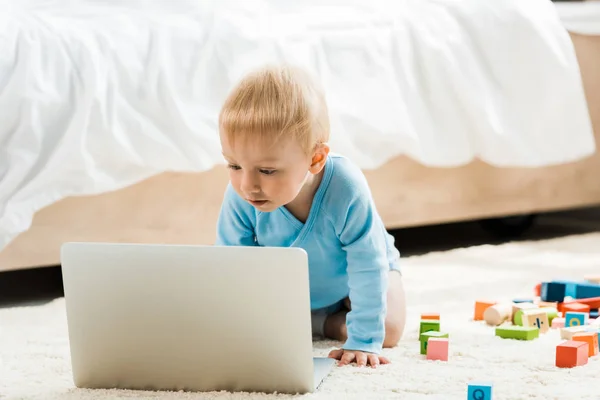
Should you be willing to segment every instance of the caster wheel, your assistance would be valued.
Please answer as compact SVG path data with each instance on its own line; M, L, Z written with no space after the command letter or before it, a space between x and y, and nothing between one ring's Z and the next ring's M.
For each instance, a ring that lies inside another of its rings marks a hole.
M532 227L537 217L537 214L529 214L525 215L485 219L480 221L479 222L482 228L486 231L499 238L506 239L519 237Z

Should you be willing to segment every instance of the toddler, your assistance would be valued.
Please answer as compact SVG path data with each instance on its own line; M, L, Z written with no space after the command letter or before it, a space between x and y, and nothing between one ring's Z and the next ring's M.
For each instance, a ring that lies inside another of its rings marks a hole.
M230 180L225 193L217 228L217 245L256 246L291 246L304 248L308 255L313 334L344 342L343 346L328 354L342 365L356 362L359 366L384 364L391 362L381 354L382 347L394 347L401 337L405 322L405 297L399 265L399 253L394 246L394 239L387 232L376 210L368 184L361 170L344 157L330 154L328 109L323 94L308 74L297 68L282 66L264 68L247 76L235 87L226 100L219 115L219 132L223 155L230 171Z

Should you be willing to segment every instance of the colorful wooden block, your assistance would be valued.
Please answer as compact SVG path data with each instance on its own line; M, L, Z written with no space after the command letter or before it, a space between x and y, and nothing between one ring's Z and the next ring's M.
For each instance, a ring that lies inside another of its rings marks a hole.
M550 326L547 313L540 309L533 309L529 310L524 310L522 316L522 327L534 327L538 328L540 333L546 333L550 328Z
M541 283L537 283L534 288L534 292L533 290L535 296L541 296L541 287L542 283L540 282Z
M591 332L596 334L597 338L598 346L598 351L600 355L600 328L592 326L590 326L586 327L586 332Z
M508 320L512 320L512 303L499 303L494 305L487 308L484 312L483 316L485 321L488 325L497 326Z
M589 282L582 282L577 284L576 291L575 295L573 297L577 299L582 299L589 298L600 297L600 284L593 283Z
M586 342L569 340L557 345L556 350L555 365L560 368L571 368L584 365L588 363L589 344Z
M540 295L541 300L547 302L563 302L566 295L566 284L561 282L542 282L541 286Z
M585 280L592 283L600 284L600 275L586 275L584 276L584 280Z
M566 299L564 303L559 303L559 307L558 310L564 312L563 308L567 305L576 302L582 304L584 304L590 306L590 309L599 309L600 307L600 297L593 297L595 298L591 298L572 300L567 300Z
M437 331L427 331L429 332L425 332L420 335L420 354L423 355L427 354L428 343L429 339L434 338L449 338L449 334Z
M565 318L559 317L553 319L551 324L551 328L556 329L563 328L565 325Z
M519 303L533 303L533 299L531 298L517 298L512 300L512 303L518 304Z
M419 334L430 331L440 331L440 321L438 320L421 320Z
M567 303L563 304L563 311L564 313L569 312L580 312L589 314L590 310L590 306L589 305L577 302L573 302L571 303Z
M495 335L505 339L530 340L535 339L539 337L539 329L536 327L510 326L501 326L496 328Z
M568 327L579 326L586 325L588 322L588 315L587 313L577 312L566 312L565 317L565 326Z
M474 316L473 320L474 318L475 321L484 320L483 314L487 308L496 304L496 302L491 301L479 300L475 302Z
M590 357L594 356L598 354L598 337L597 333L593 332L581 332L573 335L571 340L575 341L579 341L588 343L588 356Z
M567 297L576 298L576 296L577 288L578 284L585 283L585 281L581 280L553 280L552 283L560 284L561 285L565 285L565 295L564 293L565 298ZM551 301L559 301L560 303L560 300L549 300Z
M518 325L522 325L522 314L524 310L535 309L539 307L532 303L520 303L518 304L513 304L513 311L512 316L513 314L512 320L513 324Z
M427 354L426 358L429 360L435 360L448 361L449 345L449 338L438 338L432 337L427 340Z
M575 326L573 327L566 327L561 329L560 331L561 335L561 339L566 340L571 340L574 334L581 332L585 332L587 328L586 326Z
M558 302L550 302L540 301L538 305L540 308L544 308L549 307L547 308L552 308L558 311Z
M440 320L440 314L438 313L423 313L425 314L421 314L421 320Z
M596 319L600 316L599 313L598 309L591 309L589 313L590 320L591 319L593 318Z
M473 381L468 383L468 387L467 400L492 400L492 391L493 385L491 382Z

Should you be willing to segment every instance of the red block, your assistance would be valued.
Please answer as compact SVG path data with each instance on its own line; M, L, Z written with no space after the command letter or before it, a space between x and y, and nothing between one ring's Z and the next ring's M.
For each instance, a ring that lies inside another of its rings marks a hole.
M571 303L564 303L563 308L563 313L570 312L568 311L575 312L581 312L589 314L590 312L590 306L588 305L577 302L573 302Z
M587 342L568 340L556 346L556 366L560 368L571 368L584 365L588 363L588 358L589 346Z

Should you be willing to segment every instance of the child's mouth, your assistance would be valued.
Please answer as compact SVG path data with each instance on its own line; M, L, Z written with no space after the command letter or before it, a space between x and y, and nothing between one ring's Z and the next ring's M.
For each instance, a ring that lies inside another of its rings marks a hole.
M256 207L259 207L264 205L269 201L265 200L248 200L250 199L246 200L252 205Z

